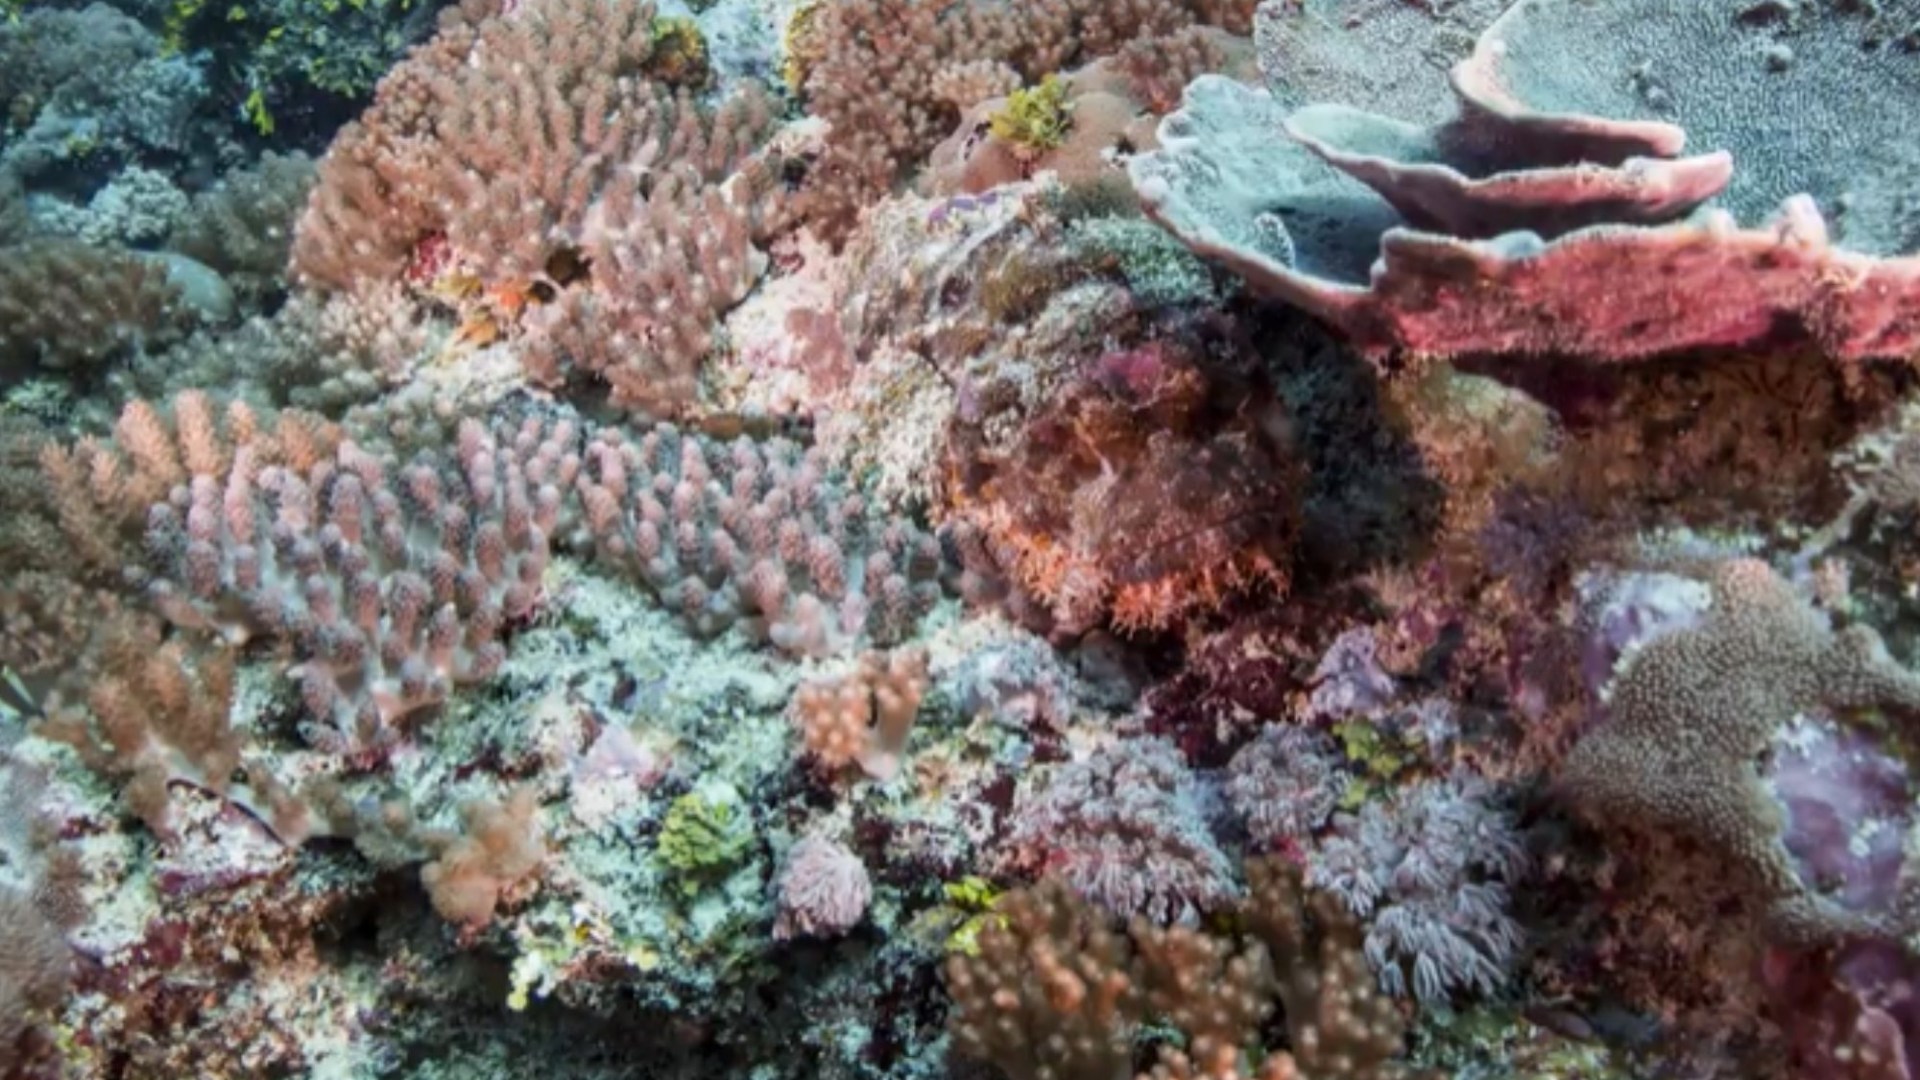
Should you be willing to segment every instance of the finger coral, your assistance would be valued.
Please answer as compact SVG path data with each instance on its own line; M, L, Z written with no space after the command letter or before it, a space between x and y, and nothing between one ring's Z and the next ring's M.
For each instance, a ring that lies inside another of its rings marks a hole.
M752 242L779 194L754 154L771 116L765 96L750 88L710 110L651 76L658 39L653 5L629 0L606 10L577 0L536 0L505 13L485 3L447 11L439 34L383 79L372 108L338 138L326 157L294 238L293 268L297 281L336 292L403 280L507 297L508 332L527 338L523 358L536 378L560 382L573 370L605 378L622 404L661 411L691 399L695 367L709 348L713 319L742 297L763 266Z

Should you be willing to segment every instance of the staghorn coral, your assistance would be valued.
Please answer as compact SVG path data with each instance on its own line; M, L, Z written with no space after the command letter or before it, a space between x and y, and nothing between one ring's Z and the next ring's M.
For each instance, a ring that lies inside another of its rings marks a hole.
M1716 853L1752 887L1775 935L1790 942L1818 941L1845 934L1901 932L1894 912L1853 912L1800 877L1782 839L1783 815L1755 765L1755 759L1799 712L1819 709L1914 708L1920 705L1920 679L1890 660L1877 634L1862 625L1834 631L1827 616L1806 604L1764 562L1737 560L1720 565L1712 575L1712 605L1696 625L1679 624L1642 645L1625 660L1606 697L1604 717L1566 759L1560 782L1579 804L1639 829L1678 831Z

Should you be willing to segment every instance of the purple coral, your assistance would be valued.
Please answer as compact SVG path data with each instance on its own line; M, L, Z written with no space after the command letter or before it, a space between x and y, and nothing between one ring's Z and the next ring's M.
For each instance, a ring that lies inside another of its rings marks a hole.
M1422 1002L1442 1001L1458 989L1487 994L1499 988L1522 941L1521 930L1508 913L1509 888L1525 875L1530 861L1508 815L1489 803L1487 786L1476 778L1463 776L1421 783L1397 794L1392 800L1367 803L1357 815L1341 815L1332 834L1309 855L1308 883L1335 896L1355 915L1368 920L1364 949L1385 990L1396 995L1411 993Z
M1821 889L1827 899L1849 911L1885 917L1895 913L1906 866L1906 838L1914 825L1916 784L1908 766L1876 733L1853 729L1817 711L1799 714L1776 732L1762 777L1786 813L1783 840L1799 879Z
M1113 744L1053 771L1041 788L1024 790L1016 804L1010 842L1019 858L1059 877L1077 893L1119 915L1142 916L1159 924L1190 923L1238 895L1229 862L1207 829L1203 797L1196 779L1168 741L1148 738Z
M833 937L846 933L863 919L872 895L868 871L859 857L841 844L818 836L809 836L796 843L779 878L778 914L773 932L776 939L783 940L796 936Z
M1331 737L1323 732L1291 725L1269 724L1258 738L1237 752L1229 764L1225 792L1230 805L1245 820L1252 842L1264 849L1306 839L1330 818L1346 785L1340 769L1340 757Z
M1342 632L1324 654L1314 673L1314 687L1306 714L1310 719L1336 718L1374 714L1391 702L1396 693L1395 681L1378 662L1376 637L1370 627L1360 626Z

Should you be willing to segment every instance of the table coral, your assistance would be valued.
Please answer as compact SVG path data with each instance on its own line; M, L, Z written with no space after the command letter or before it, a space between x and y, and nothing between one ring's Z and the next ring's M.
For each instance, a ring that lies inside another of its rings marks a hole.
M1920 289L1914 225L1896 193L1910 185L1920 162L1884 148L1911 142L1885 122L1898 109L1852 118L1858 94L1895 102L1920 99L1920 68L1874 16L1817 4L1800 14L1737 18L1734 4L1679 6L1660 0L1596 9L1545 0L1527 0L1485 30L1474 53L1453 69L1460 113L1430 131L1326 104L1292 110L1287 71L1270 67L1271 94L1206 76L1191 84L1184 108L1162 125L1163 150L1134 159L1131 170L1148 212L1191 246L1239 272L1260 290L1325 318L1370 350L1455 355L1483 352L1554 352L1623 360L1707 345L1816 343L1839 358L1900 357L1920 342L1920 325L1909 315ZM1311 43L1333 51L1341 40L1301 34L1285 58L1312 67ZM1688 133L1711 153L1673 161ZM1589 281L1606 280L1608 303L1590 303ZM1673 285L1674 281L1715 281L1712 291ZM1660 225L1705 202L1702 212Z

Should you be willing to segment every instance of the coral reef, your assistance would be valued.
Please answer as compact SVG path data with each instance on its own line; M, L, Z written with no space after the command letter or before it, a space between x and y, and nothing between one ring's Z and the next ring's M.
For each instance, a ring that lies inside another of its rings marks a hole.
M334 1078L1317 1080L1422 1076L1911 1080L1920 1055L1920 489L1914 17L1901 3L1626 0L469 0L0 2L0 1073L23 1080Z

